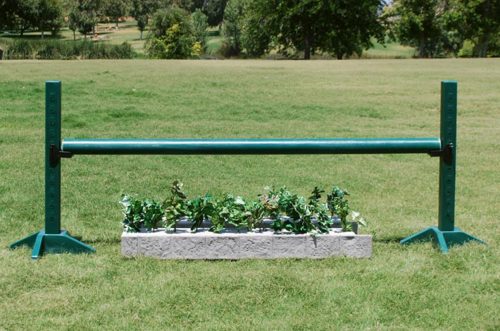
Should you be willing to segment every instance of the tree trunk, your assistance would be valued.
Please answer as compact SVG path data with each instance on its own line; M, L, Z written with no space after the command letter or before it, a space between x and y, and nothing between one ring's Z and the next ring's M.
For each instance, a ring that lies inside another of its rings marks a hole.
M338 53L336 54L337 60L342 60L343 58L343 54L342 53Z
M311 54L310 38L307 34L304 39L304 60L310 60Z
M73 32L74 41L76 41L76 32L74 29Z
M41 34L41 39L44 39L44 32L42 29Z
M488 52L489 44L489 33L484 33L479 39L478 43L474 48L474 50L475 56L480 57L486 57Z
M116 22L116 28L118 31L119 26L119 22L117 17Z
M419 47L418 54L419 52L419 57L422 58L427 57L426 51L426 47L425 40L424 36L420 36Z
M144 39L143 38L143 30L140 30L140 40Z

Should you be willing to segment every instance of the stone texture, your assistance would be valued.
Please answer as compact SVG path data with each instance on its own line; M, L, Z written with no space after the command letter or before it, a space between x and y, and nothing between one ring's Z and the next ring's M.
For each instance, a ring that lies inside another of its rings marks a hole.
M344 256L362 258L371 256L372 250L372 237L368 235L357 235L353 233L333 233L314 236L307 234L300 235L288 234L275 234L270 231L259 233L230 233L216 234L206 231L191 233L186 229L173 234L168 234L163 232L145 233L122 233L122 255L127 256L151 256L166 259L213 259L276 258L324 258L334 256Z

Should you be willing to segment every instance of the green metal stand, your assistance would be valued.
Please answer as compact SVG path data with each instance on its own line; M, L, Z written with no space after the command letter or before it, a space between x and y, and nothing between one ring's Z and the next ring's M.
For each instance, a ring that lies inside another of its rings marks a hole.
M9 247L13 249L25 245L33 248L32 258L37 259L44 253L61 253L65 252L74 253L90 253L95 252L95 249L85 244L70 236L68 232L61 229L61 176L60 159L61 155L60 151L61 139L61 81L46 81L46 88L45 159L45 229L39 232L33 234L13 243Z
M457 125L457 81L443 81L441 84L441 124L440 131L442 150L440 157L439 184L439 204L438 227L431 227L401 240L400 244L408 244L420 241L426 241L434 239L443 253L447 253L449 246L454 245L462 244L469 241L476 241L484 244L484 242L462 231L455 226L455 197L456 175Z
M26 245L33 249L31 259L37 259L44 253L92 253L96 250L90 246L83 243L71 236L67 231L63 230L58 234L48 234L42 231L32 234L20 240L13 243L9 246L12 249Z
M428 228L401 240L401 244L407 244L420 241L425 241L434 240L438 245L442 253L448 253L449 247L453 245L458 245L463 244L469 241L474 241L479 242L484 244L484 242L477 238L462 231L456 226L452 231L442 231L437 227L430 227Z

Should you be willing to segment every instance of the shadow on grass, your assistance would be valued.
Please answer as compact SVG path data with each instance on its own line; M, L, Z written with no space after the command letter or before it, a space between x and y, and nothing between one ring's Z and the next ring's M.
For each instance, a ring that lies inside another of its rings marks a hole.
M80 237L76 236L72 236L75 238L85 243L90 245L95 244L120 244L121 242L121 238L116 238L112 237L108 238L95 238L91 239L87 238L87 239Z
M375 237L373 238L373 242L382 243L387 243L385 244L394 243L400 243L401 240L405 238L406 237L400 236L385 236L383 237Z

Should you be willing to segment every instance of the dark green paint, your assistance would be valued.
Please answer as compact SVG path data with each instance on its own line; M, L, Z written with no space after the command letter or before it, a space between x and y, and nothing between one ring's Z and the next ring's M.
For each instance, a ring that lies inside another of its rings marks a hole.
M33 260L38 258L44 253L90 253L95 252L95 249L70 236L68 232L61 229L61 169L60 160L51 163L50 156L50 151L52 145L59 149L61 142L61 81L46 81L45 116L45 229L24 238L13 243L9 246L12 249L26 245L33 248L32 255Z
M451 146L451 157L447 158L443 155L440 156L439 182L439 200L438 227L430 227L406 238L401 240L401 244L409 244L414 242L434 240L437 244L443 253L447 253L450 246L464 243L471 241L484 242L462 231L455 226L455 201L456 179L457 123L457 81L441 81L441 88L440 138L442 147Z
M350 139L338 138L336 139L213 139L209 140L205 139L65 139L62 143L62 150L74 154L166 154L175 155L184 154L188 155L199 154L369 154L392 153L427 153L441 149L441 142L439 138L366 138Z
M37 232L11 244L9 248L14 249L18 247L26 245L33 249L32 252L32 259L37 259L45 253L51 253L55 254L62 253L94 253L95 249L81 242L70 235L67 231L64 230L57 234L49 234L44 231Z
M50 146L53 145L59 148L61 140L61 82L57 81L46 81L46 93L45 132L45 232L48 234L59 234L61 231L60 214L61 184L61 167L60 162L53 164L50 163Z
M453 231L455 227L455 189L456 175L457 127L457 83L453 81L443 81L441 84L441 119L440 136L443 146L451 144L453 146L452 153L451 162L446 162L445 158L440 156L439 185L439 205L438 228L442 231Z

